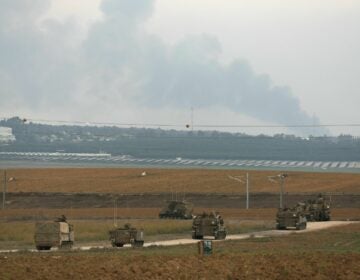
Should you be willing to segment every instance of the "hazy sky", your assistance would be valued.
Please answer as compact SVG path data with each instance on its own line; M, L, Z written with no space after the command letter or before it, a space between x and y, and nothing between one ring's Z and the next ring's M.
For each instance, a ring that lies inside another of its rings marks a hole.
M329 124L360 123L360 53L360 1L302 0L251 0L246 1L232 0L135 0L2 0L0 15L0 117L21 116L33 119L76 120L82 121L128 123L167 123L183 125L190 122L191 108L193 108L195 129L197 124L241 125L256 124ZM360 129L352 128L329 128L331 132L360 134ZM309 133L325 133L323 129L311 129ZM284 130L258 130L254 132L279 132Z

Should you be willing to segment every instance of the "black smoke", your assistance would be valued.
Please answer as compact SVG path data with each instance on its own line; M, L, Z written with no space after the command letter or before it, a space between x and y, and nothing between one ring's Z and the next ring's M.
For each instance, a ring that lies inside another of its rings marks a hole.
M166 107L187 110L191 107L208 109L213 106L220 106L265 122L284 125L291 124L318 124L318 119L308 115L301 107L298 100L292 93L289 87L274 86L269 76L256 74L245 60L235 60L228 64L221 63L218 58L221 53L221 45L215 37L204 34L190 36L173 46L166 45L157 37L146 32L144 28L153 11L154 0L103 0L101 7L104 17L92 26L85 40L74 47L71 43L72 30L79 28L73 19L62 23L52 20L38 21L50 7L50 0L4 0L0 12L0 73L1 99L8 101L0 103L0 110L10 112L12 107L27 111L60 112L76 116L85 115L102 117L104 111L110 112L129 105L138 110L146 109L161 110Z

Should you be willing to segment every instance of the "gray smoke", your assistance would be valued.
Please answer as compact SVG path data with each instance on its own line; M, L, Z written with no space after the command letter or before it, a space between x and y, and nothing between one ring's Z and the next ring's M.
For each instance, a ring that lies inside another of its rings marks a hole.
M1 103L1 109L15 113L22 108L30 108L34 111L43 111L50 110L56 106L67 104L76 81L74 70L77 63L75 54L67 45L74 27L70 21L62 24L55 21L47 21L40 25L38 19L50 8L50 0L6 0L1 2L0 19L0 73L1 99L6 101Z
M112 110L125 104L139 108L151 108L155 109L172 108L187 110L191 107L206 108L213 106L221 106L266 122L282 124L308 124L319 123L316 118L308 116L301 108L299 102L288 87L274 86L268 76L255 74L248 62L239 59L227 65L222 64L218 58L221 51L221 46L217 39L208 35L190 36L173 46L167 46L157 37L145 32L144 27L148 18L152 15L154 0L104 0L101 6L105 18L92 26L86 39L79 45L71 44L73 31L79 28L73 19L63 23L52 20L39 22L39 18L46 12L50 4L50 0L4 0L0 11L0 73L1 99L8 101L0 103L0 110L9 112L11 107L44 112L65 110L68 112L72 109L83 114L103 114L102 110Z

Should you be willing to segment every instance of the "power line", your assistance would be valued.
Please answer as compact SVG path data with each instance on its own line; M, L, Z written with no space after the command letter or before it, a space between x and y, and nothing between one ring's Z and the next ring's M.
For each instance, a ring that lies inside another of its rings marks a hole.
M327 124L309 125L305 124L301 125L296 125L292 124L286 125L209 125L205 124L203 125L195 125L198 127L212 127L231 128L303 128L322 127L360 127L360 124Z

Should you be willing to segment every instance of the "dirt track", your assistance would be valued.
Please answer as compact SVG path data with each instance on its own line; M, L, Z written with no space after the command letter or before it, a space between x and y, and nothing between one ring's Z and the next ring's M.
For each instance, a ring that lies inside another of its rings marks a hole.
M294 233L298 234L321 230L327 229L332 227L348 225L349 224L358 223L360 222L342 221L330 221L326 222L308 222L307 229L299 231L295 230L273 230L257 232L253 232L244 234L240 234L228 235L225 240L238 240L250 238L257 238L272 237L288 235ZM195 244L199 242L199 240L189 239L180 239L160 241L150 242L145 243L143 247L158 246L171 246L182 245ZM80 247L76 246L71 250L75 250L85 251L93 249L99 249L112 248L111 245L105 246L90 246L84 245ZM0 253L12 253L19 252L19 250L0 250ZM29 252L39 252L34 249L30 249ZM51 251L58 251L54 247ZM217 240L214 242L222 242L221 240ZM129 245L125 245L125 247L129 247Z
M359 222L341 221L330 221L326 222L308 222L307 227L305 230L298 231L294 230L274 230L258 232L255 232L244 234L227 235L226 240L237 240L249 238L259 238L279 236L286 235L293 233L304 233L314 231L323 230L331 227L342 226L354 223L358 223ZM146 243L143 245L147 247L150 246L172 246L179 245L194 244L199 242L199 240L187 239L178 239L176 240L158 241L156 242ZM218 240L214 242L222 242Z

